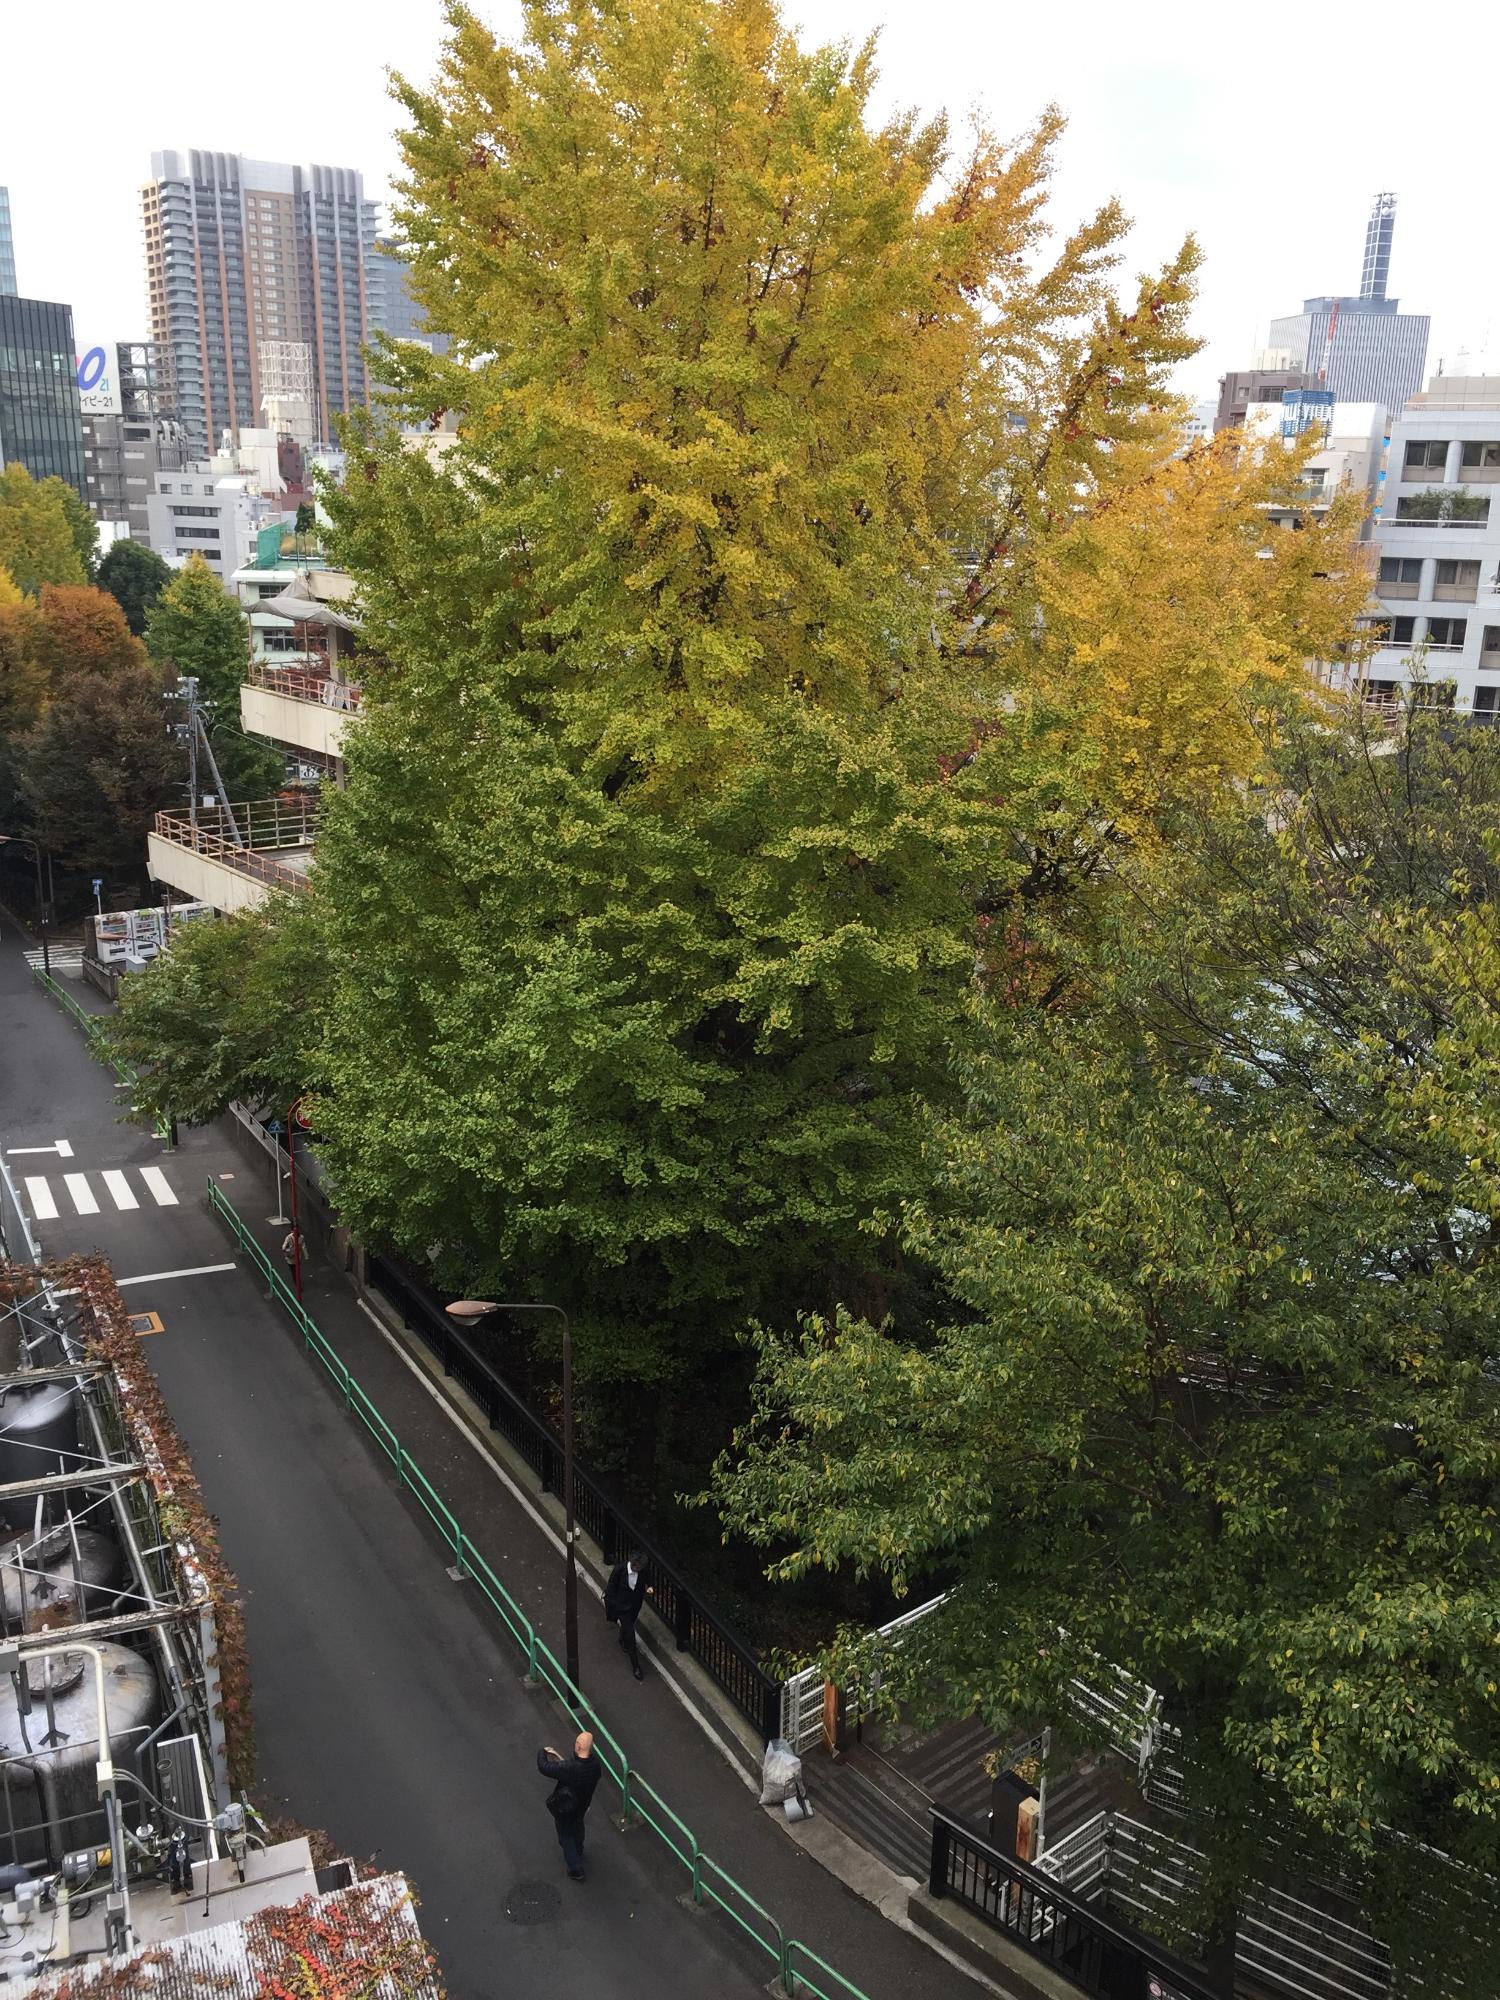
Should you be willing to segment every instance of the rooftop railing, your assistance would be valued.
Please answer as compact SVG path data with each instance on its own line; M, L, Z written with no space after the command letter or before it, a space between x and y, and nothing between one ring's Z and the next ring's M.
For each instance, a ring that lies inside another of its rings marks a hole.
M300 800L292 802L279 797L221 807L201 807L195 813L158 813L153 831L160 838L273 887L305 892L309 886L305 870L277 858L279 852L310 848L315 838L318 813L316 804Z
M342 682L327 674L300 668L274 666L263 662L254 662L249 666L246 676L247 683L286 697L315 704L342 712L355 712L359 709L361 689L357 684Z

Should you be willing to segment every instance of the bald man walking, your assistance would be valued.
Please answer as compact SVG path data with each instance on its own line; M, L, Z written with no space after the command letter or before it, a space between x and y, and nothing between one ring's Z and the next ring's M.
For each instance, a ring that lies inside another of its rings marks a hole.
M574 1881L583 1881L585 1818L600 1776L600 1767L593 1753L594 1739L586 1730L576 1737L572 1756L565 1757L550 1745L537 1752L538 1772L556 1782L545 1804L553 1817L568 1874Z

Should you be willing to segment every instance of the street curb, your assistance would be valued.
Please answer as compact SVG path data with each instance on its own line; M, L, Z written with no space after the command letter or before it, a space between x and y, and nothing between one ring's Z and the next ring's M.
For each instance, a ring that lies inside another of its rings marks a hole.
M319 1257L325 1271L348 1282L356 1305L391 1351L436 1404L451 1427L478 1456L559 1556L564 1552L562 1503L557 1496L537 1491L535 1471L503 1439L490 1431L482 1409L412 1334L386 1299L360 1286L334 1259ZM1035 1995L999 1983L908 1914L909 1902L922 1889L911 1878L899 1875L820 1811L813 1790L814 1816L793 1825L779 1810L769 1814L785 1838L868 1908L919 1943L967 1981L1002 2000L1037 2000ZM637 1632L667 1690L753 1796L759 1796L761 1752L759 1735L727 1705L697 1663L661 1645L661 1635L648 1627ZM602 1602L605 1566L582 1531L576 1546L586 1586Z
M1030 2000L1012 1988L1003 1987L909 1916L907 1906L920 1885L893 1870L815 1808L812 1818L792 1824L779 1812L766 1812L781 1833L833 1878L889 1922L918 1941L970 1981L1002 2000ZM385 1340L414 1373L462 1437L490 1467L560 1555L564 1549L561 1503L552 1495L528 1490L523 1481L534 1485L535 1473L505 1441L489 1432L477 1405L408 1331L384 1300L356 1287L357 1302ZM636 1635L650 1653L663 1682L747 1789L758 1797L760 1786L760 1752L747 1724L730 1710L697 1664L661 1647L659 1634L638 1626ZM581 1569L602 1603L605 1568L582 1530L575 1546Z
M487 1464L560 1555L564 1550L562 1505L556 1495L536 1491L534 1472L505 1440L488 1431L478 1407L461 1386L443 1375L439 1364L420 1343L413 1341L384 1301L367 1289L357 1293L357 1302L387 1342L422 1383L466 1442ZM759 1794L761 1746L745 1722L721 1703L711 1681L691 1659L662 1644L662 1635L643 1621L636 1634L664 1683L746 1786ZM602 1605L606 1566L585 1530L580 1529L575 1544L580 1570Z

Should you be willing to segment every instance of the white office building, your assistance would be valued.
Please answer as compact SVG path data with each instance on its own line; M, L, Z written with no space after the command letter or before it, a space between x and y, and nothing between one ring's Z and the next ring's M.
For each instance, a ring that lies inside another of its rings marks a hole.
M1414 684L1426 684L1430 697L1481 719L1500 713L1500 376L1438 376L1407 405L1392 429L1381 510L1374 537L1379 562L1370 624L1378 644L1365 668L1364 689L1368 700L1389 701Z
M171 566L181 566L192 554L200 554L213 571L228 581L254 550L259 527L282 518L283 510L277 500L260 493L256 479L244 473L220 474L201 461L182 470L161 474L146 504L150 544Z

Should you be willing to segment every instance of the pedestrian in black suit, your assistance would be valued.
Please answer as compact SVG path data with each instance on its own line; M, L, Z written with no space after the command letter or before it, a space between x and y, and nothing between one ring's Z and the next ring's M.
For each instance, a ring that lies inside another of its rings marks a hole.
M636 1623L649 1591L644 1578L644 1559L640 1551L631 1551L626 1560L616 1565L609 1577L604 1598L606 1618L619 1626L619 1644L630 1660L635 1678L640 1682L644 1677L637 1646Z
M580 1881L585 1879L583 1863L586 1814L599 1780L600 1766L593 1754L593 1735L586 1731L576 1736L573 1755L565 1758L550 1745L538 1751L537 1764L541 1774L556 1780L546 1803L555 1823L556 1833L570 1878Z

